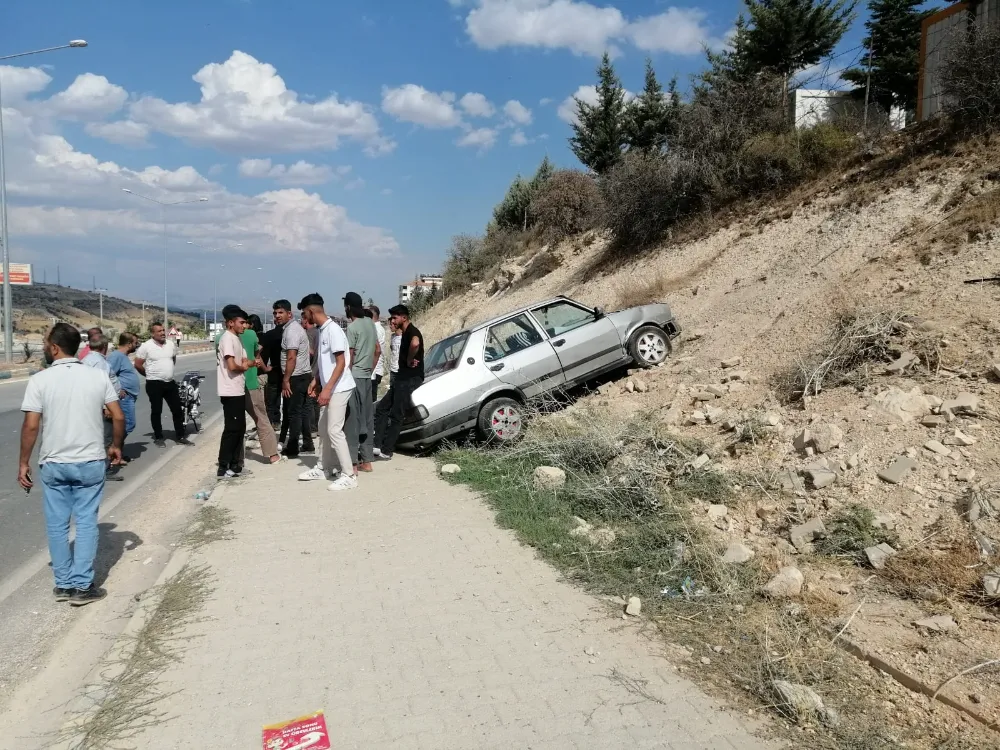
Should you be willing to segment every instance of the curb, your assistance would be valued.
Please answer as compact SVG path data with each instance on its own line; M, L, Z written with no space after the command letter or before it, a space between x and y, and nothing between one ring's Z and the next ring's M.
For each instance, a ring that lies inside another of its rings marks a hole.
M40 371L43 368L33 367L29 367L27 368L19 368L4 370L0 370L0 381L6 380L23 379L28 377Z
M82 728L101 706L106 695L106 686L121 673L136 648L137 636L150 621L161 601L163 586L179 573L192 559L192 549L178 545L174 549L154 584L143 593L138 595L138 605L121 632L88 676L83 688L83 693L70 701L66 711L68 718L63 722L55 739L48 747L52 750L77 750L87 746L87 739ZM225 493L226 485L221 483L214 488L205 504L216 501Z

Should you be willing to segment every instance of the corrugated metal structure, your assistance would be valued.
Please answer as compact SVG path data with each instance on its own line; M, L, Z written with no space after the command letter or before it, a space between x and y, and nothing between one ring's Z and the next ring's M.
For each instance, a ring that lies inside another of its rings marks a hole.
M945 106L940 88L940 70L943 57L948 45L956 34L967 32L974 20L977 24L1000 23L1000 0L968 0L964 2L955 3L925 19L922 23L920 53L920 69L918 86L917 121L924 121L939 114Z

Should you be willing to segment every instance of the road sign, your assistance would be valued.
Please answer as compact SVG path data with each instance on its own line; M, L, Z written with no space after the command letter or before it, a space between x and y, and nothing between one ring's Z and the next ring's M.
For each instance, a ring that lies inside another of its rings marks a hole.
M10 263L10 285L33 285L33 277L32 264L18 263ZM2 269L0 269L0 284L3 280Z

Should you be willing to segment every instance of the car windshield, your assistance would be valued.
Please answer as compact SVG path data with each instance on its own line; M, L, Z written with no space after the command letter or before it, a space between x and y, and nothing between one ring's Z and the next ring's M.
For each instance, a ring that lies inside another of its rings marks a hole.
M425 357L425 377L430 377L454 369L458 364L469 336L468 332L462 332L436 343L430 348Z

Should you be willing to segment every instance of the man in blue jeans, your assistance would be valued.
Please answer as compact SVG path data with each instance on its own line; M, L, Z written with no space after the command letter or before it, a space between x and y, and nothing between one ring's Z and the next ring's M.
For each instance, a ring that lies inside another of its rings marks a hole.
M72 606L81 606L104 598L107 592L94 585L94 563L98 546L98 512L104 489L106 460L119 461L125 430L125 418L107 372L84 366L77 358L82 336L74 327L65 323L57 323L45 340L44 355L49 366L29 379L21 409L24 414L20 443L19 483L28 492L33 486L30 461L40 429L44 427L39 455L44 510L49 547L55 581L54 595L57 601L69 601ZM103 417L105 407L110 412L113 428L112 445L105 451ZM75 520L76 536L72 553L69 544L70 520Z
M129 357L138 347L138 338L133 334L125 332L119 336L117 349L110 352L107 356L107 361L111 374L117 378L119 383L119 402L125 418L125 435L126 437L135 429L135 413L136 401L140 392L140 381L139 376ZM131 459L125 458L126 463Z

